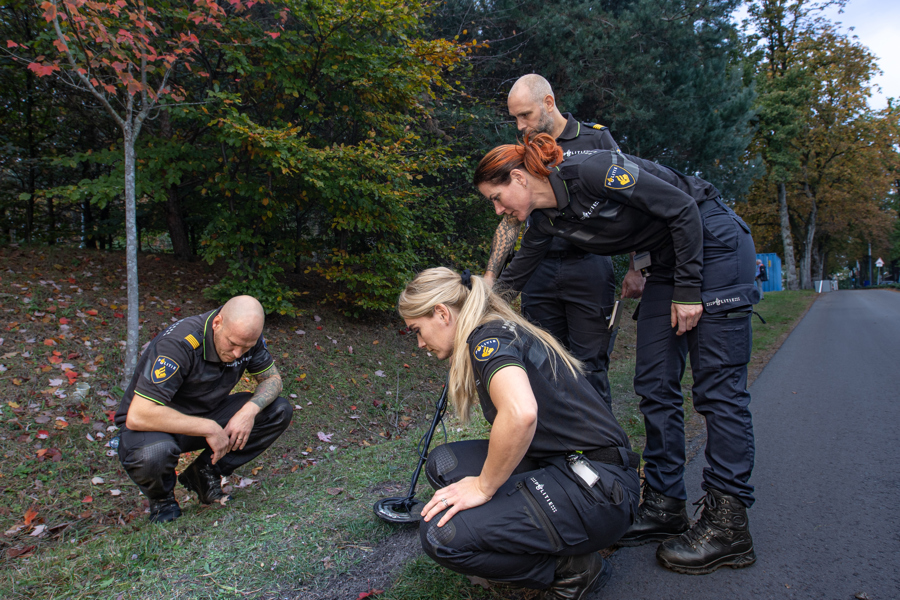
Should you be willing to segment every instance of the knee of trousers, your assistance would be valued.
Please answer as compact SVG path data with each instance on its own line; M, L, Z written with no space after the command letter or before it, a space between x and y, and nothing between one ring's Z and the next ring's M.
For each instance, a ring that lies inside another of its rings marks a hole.
M460 513L441 527L436 526L444 512L434 517L428 522L420 521L419 532L421 544L424 552L439 565L459 573L467 574L474 573L491 575L489 565L485 564L483 555L472 548L472 540L466 540L466 526L458 527L455 521L459 520Z
M426 462L425 469L426 477L433 489L437 490L449 485L445 478L446 474L454 470L459 464L456 456L449 444L443 444L438 446L430 453Z
M177 443L173 440L166 440L156 442L136 448L129 448L124 456L120 457L122 465L130 477L139 485L148 485L152 482L160 479L166 475L172 473L177 465L181 451Z
M278 427L283 431L291 424L294 409L291 402L284 398L279 396L268 408L266 412L269 413L269 422Z

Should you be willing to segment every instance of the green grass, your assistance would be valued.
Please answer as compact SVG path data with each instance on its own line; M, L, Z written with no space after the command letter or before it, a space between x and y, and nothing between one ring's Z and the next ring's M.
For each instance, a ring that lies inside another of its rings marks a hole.
M8 270L1 273L4 295L0 297L0 354L18 353L1 361L8 369L0 375L0 455L0 525L4 530L22 525L26 510L37 511L33 523L0 540L0 598L254 598L303 597L329 578L351 573L397 530L374 517L371 504L383 497L405 495L416 460L415 446L429 422L447 366L417 350L412 339L398 334L402 324L392 315L355 321L310 302L299 319L271 318L265 332L294 403L300 407L290 428L267 453L238 472L259 481L244 489L237 489L227 507L201 507L176 488L186 516L162 527L146 522L145 501L100 441L91 442L85 437L110 425L103 411L113 409L97 391L114 392L125 324L110 306L122 304L120 255L58 249L0 253ZM178 315L196 314L213 306L199 294L210 277L208 268L142 255L143 342ZM421 556L407 565L382 598L530 598L530 593L505 589L485 591ZM628 302L610 372L615 413L640 451L644 424L632 388L635 336L631 315L637 302ZM772 350L814 298L812 293L770 293L759 307L769 325L754 324L754 351ZM78 405L47 392L47 380L60 374L48 361L52 350L80 354L78 368L102 355L90 377L91 396ZM63 302L37 281L67 276L74 271L84 291ZM450 440L487 437L488 426L477 414L465 429L451 415L446 421ZM37 451L53 447L62 451L61 461L38 460ZM59 337L58 317L72 318L71 337ZM418 497L428 499L431 491L422 477ZM34 315L57 305L54 319ZM52 428L56 415L70 423L63 429ZM41 340L55 335L59 345L45 348ZM77 317L78 311L98 309L97 317ZM318 431L334 435L330 444L318 440ZM51 432L47 441L35 437L41 427ZM29 287L29 300L11 283ZM31 536L41 524L47 529L40 538ZM96 475L105 479L99 486L89 482ZM82 285L87 269L93 276ZM444 441L439 429L434 443Z

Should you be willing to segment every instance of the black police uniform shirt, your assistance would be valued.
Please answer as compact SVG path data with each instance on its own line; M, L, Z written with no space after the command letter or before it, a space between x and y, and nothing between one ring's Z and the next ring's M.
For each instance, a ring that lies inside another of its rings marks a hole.
M567 124L561 133L556 139L557 144L563 149L565 158L599 149L604 149L619 152L619 148L608 128L599 124L578 121L568 112L561 115L566 118ZM564 238L556 237L551 244L550 251L557 252L570 252L577 249Z
M564 455L574 451L586 451L606 447L630 447L627 436L601 397L583 376L572 374L562 360L557 360L557 374L554 379L551 359L542 343L526 331L519 328L511 321L493 320L476 328L467 339L469 354L482 410L487 421L492 424L498 413L489 395L490 380L502 368L521 368L525 370L537 402L538 414L535 434L526 454L529 458L538 459Z
M171 407L186 415L201 416L212 411L226 398L245 372L255 376L271 368L274 363L262 335L252 348L235 361L226 364L221 361L214 347L212 321L221 308L203 314L185 318L173 324L154 338L141 356L129 386L125 393L115 418L116 424L121 427L125 423L129 407L135 394L158 404Z
M700 303L703 238L703 228L698 207L699 203L718 198L719 192L713 185L699 178L685 175L665 166L613 151L597 150L570 156L552 170L549 178L558 207L533 211L519 251L498 282L511 290L520 291L550 248L554 236L558 236L589 252L604 255L649 251L651 259L651 278L674 281L674 302Z

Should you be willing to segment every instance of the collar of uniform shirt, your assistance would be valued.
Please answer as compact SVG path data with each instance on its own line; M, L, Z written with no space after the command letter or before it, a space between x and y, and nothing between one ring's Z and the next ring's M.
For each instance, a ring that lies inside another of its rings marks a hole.
M570 203L568 188L564 180L559 175L559 167L553 167L548 178L554 193L557 204L557 213L563 212Z
M215 316L221 311L222 307L220 307L208 316L204 324L204 338L203 357L205 361L210 362L222 362L215 349L214 340L214 333L212 325L212 322Z
M558 137L557 140L570 140L578 137L581 125L570 113L562 113L562 116L566 117L567 121L567 124L564 129Z

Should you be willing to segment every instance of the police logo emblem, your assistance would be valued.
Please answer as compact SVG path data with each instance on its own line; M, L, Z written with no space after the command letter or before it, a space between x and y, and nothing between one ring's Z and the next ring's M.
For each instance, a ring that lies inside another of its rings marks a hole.
M154 362L151 371L151 381L156 384L159 384L169 379L178 371L180 367L177 362L170 358L165 356L159 356Z
M636 180L632 174L622 167L617 165L612 165L607 172L604 183L606 188L620 190L629 188L635 185Z
M491 338L481 342L481 343L477 345L473 352L474 358L478 361L486 361L492 357L500 347L500 341L496 338Z

